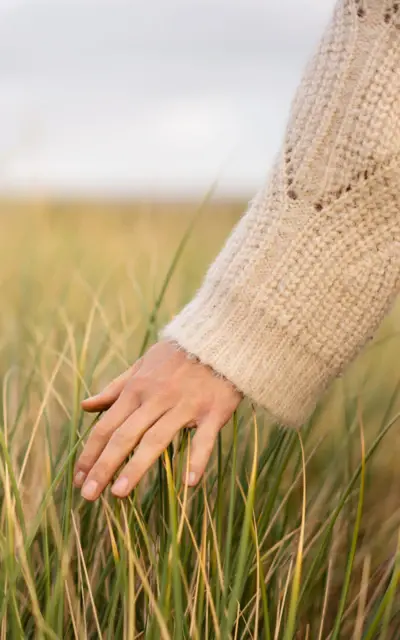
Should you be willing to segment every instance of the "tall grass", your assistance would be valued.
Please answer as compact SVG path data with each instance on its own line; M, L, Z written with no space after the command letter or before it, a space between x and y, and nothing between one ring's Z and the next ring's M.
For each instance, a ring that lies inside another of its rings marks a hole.
M60 211L44 204L26 213L1 214L0 259L1 292L0 323L0 368L2 379L0 450L0 638L208 639L215 638L283 640L400 639L400 526L398 452L400 370L396 369L400 344L395 330L397 310L385 323L377 337L340 380L335 383L308 423L297 433L275 426L264 412L245 402L222 432L206 475L196 489L188 489L181 480L193 434L185 430L127 500L119 501L107 491L97 503L87 504L71 486L73 463L92 422L80 411L80 400L89 390L95 391L136 358L155 337L158 328L194 291L209 260L214 256L238 215L238 209L208 204L173 270L169 270L193 211L178 213L133 210L97 211L75 205Z

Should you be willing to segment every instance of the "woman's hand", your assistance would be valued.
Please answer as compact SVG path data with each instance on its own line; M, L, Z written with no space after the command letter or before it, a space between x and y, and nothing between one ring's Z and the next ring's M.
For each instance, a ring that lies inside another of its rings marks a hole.
M85 411L92 412L106 411L92 430L76 465L74 480L75 485L82 488L82 496L89 500L95 500L109 483L113 475L131 452L136 449L133 456L123 469L112 487L113 494L119 497L126 497L171 442L180 429L189 426L197 427L191 446L188 476L184 480L190 485L195 485L203 474L211 454L219 430L226 424L242 399L241 394L225 379L217 377L209 367L189 358L184 352L168 342L158 342L128 370L108 385L102 392L83 401L82 406Z

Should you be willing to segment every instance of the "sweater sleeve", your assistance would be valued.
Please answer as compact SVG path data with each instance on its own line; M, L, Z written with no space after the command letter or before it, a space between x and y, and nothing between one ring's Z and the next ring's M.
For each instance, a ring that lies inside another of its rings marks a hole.
M269 410L284 425L300 426L310 415L324 390L356 355L367 340L372 337L394 300L400 284L400 4L386 0L339 0L315 54L309 62L293 102L283 142L266 182L234 229L191 302L160 331L160 338L172 341L229 380L246 395Z

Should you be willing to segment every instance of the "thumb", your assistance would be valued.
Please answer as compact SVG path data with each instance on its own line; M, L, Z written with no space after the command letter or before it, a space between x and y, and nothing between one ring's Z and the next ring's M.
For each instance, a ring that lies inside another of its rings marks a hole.
M97 412L106 410L117 400L124 388L128 380L137 372L140 367L142 361L140 358L135 364L116 378L110 383L100 392L96 395L90 396L82 401L81 405L84 411L91 412Z

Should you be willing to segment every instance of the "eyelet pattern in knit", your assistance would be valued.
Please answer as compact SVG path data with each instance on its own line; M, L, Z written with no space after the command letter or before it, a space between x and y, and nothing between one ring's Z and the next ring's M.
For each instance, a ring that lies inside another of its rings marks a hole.
M197 295L161 332L161 337L176 341L187 351L222 374L253 400L266 407L284 424L300 425L307 418L324 390L335 376L339 375L373 335L400 290L400 56L399 4L384 0L340 0L295 95L282 147L270 171L266 184L254 198L210 269Z

